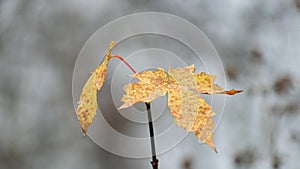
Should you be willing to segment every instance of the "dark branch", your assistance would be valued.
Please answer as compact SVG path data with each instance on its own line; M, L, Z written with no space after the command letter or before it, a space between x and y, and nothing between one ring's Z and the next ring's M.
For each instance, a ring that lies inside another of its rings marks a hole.
M159 161L156 157L155 143L154 134L153 124L152 119L151 110L150 106L151 108L150 102L146 102L148 103L145 103L147 108L148 120L149 127L150 137L151 144L152 160L151 162L153 169L158 169L158 161Z

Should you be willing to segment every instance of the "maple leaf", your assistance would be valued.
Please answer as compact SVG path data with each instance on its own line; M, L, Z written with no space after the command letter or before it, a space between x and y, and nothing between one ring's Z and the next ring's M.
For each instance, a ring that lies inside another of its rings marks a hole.
M125 96L120 100L124 102L124 104L118 109L126 108L137 102L150 102L157 98L166 94L167 90L168 80L167 75L163 69L158 68L157 71L145 71L141 73L137 73L133 75L133 77L141 81L137 82L130 83L124 87L124 90L127 91L127 95Z
M111 59L111 55L110 53L112 49L115 45L115 42L112 41L107 52L103 62L91 73L91 75L85 84L82 90L82 91L76 112L77 117L82 129L83 133L85 134L93 121L94 117L95 117L98 105L97 102L97 91L99 91L104 83L107 70L107 66L110 59Z
M243 91L231 89L233 90L226 91L218 85L214 83L216 76L202 72L194 75L195 67L193 65L175 69L170 68L167 74L163 69L159 68L153 71L149 70L134 74L133 77L140 81L136 82L130 83L124 87L126 93L121 100L125 103L118 109L126 108L138 102L150 102L159 97L168 93L168 106L176 124L189 132L195 132L196 137L197 137L216 151L213 139L213 131L214 125L212 117L216 114L211 107L204 99L199 96L199 94L224 94L233 95Z
M124 87L126 93L121 100L125 103L118 109L126 108L138 102L150 102L168 93L168 106L176 124L189 132L195 132L195 135L203 142L207 144L216 151L213 139L213 133L214 123L212 118L215 114L211 107L199 94L222 94L233 95L243 91L233 89L227 91L214 83L216 76L203 72L195 74L195 69L194 65L184 67L175 69L169 68L168 73L160 68L153 70L149 70L138 73L121 57L116 55L111 55L110 53L115 44L112 40L103 62L94 70L83 87L82 91L76 112L78 120L85 135L94 118L98 107L97 100L97 91L99 91L104 84L108 63L111 58L117 58L124 62L135 74L131 76L139 81L130 83Z

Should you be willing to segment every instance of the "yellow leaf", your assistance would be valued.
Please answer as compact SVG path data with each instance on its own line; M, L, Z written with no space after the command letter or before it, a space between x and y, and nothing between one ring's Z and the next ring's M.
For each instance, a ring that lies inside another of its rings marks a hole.
M170 78L170 82L171 84L175 84L188 89L192 90L197 88L197 84L193 74L194 70L194 65L190 65L192 66L188 66L181 68L174 69L170 68L169 69L168 73Z
M157 98L162 96L166 94L167 90L167 84L168 80L167 75L164 71L163 69L159 68L155 71L146 71L139 73L134 74L133 77L140 80L139 82L130 83L123 88L127 92L125 96L121 99L124 103L119 109L126 108L138 102L150 102Z
M213 120L210 118L208 118L204 127L205 128L198 128L200 129L196 131L196 136L201 140L208 145L217 152L217 150L213 140L213 134L212 129L213 131L214 125Z
M141 82L137 82L135 83L131 83L125 86L124 89L128 93L120 100L124 102L124 103L119 109L127 108L135 103L140 102L150 102L157 98L165 95L166 94L166 90L163 90L162 86L157 86L149 83Z
M193 93L193 91L189 89L194 89L197 87L195 82L193 73L191 71L191 67L185 67L183 68L172 69L170 67L169 70L170 83L168 86L168 105L172 114L177 125L189 131L192 127L194 122L195 122L197 115L199 105L200 107L200 103L198 100L200 97Z
M202 72L198 74L195 74L195 79L197 83L198 88L197 89L198 92L204 94L222 94L233 95L244 91L241 90L237 90L233 89L228 91L224 91L223 88L222 88L216 84L214 84L216 77L215 75L211 75L204 72Z
M216 147L213 140L213 131L214 125L212 117L216 114L211 107L204 99L199 96L199 94L225 94L232 95L243 91L234 89L225 92L221 87L214 83L216 76L201 72L203 73L194 74L195 69L194 65L173 69L169 67L168 76L163 69L159 68L153 72L149 70L134 74L133 77L139 80L138 82L130 83L124 87L126 93L121 100L125 103L119 108L126 108L138 102L150 102L155 99L168 93L168 106L176 124L189 132L195 132L196 137L197 137L216 151Z
M93 73L89 78L85 85L84 86L81 93L80 98L76 112L78 120L81 125L82 130L85 134L93 119L96 113L97 107L98 106L97 101L97 89L95 85L95 74Z
M200 106L198 107L197 118L194 123L192 129L191 127L190 131L198 131L196 130L204 128L205 124L206 124L207 120L215 115L215 112L214 112L209 104L205 102L206 101L202 98L201 98L197 101L199 101Z
M110 44L109 48L106 54L106 56L103 62L100 66L95 69L94 73L96 74L95 77L96 75L96 80L95 84L97 88L97 90L101 90L100 89L102 86L104 82L106 74L107 65L109 61L111 58L111 57L110 53L112 49L115 45L115 43L113 40Z
M168 76L166 72L161 68L157 68L157 70L153 71L146 70L146 71L134 74L135 75L131 76L143 82L158 85L163 85L167 83L168 83Z
M108 50L106 54L106 56L102 64L95 69L85 84L82 90L82 91L76 112L77 117L82 129L83 133L85 134L93 121L94 117L95 117L98 105L97 102L97 90L100 90L105 80L107 65L111 57L110 52L113 47L114 47L115 43L112 41Z
M222 88L215 84L214 83L216 77L215 75L211 75L204 72L202 72L198 74L195 74L195 78L197 82L198 88L198 92L205 94L213 94L218 92L223 91L223 88Z
M215 114L209 105L204 99L197 95L198 94L193 91L197 91L198 87L198 82L193 73L194 71L193 66L187 67L174 69L169 69L169 74L172 80L169 82L172 83L168 86L175 86L172 88L170 87L168 93L169 94L168 101L168 105L173 116L176 124L190 132L196 132L196 136L215 150L216 148L213 142L212 134L213 126L213 122L212 118Z
M186 90L182 88L174 86L170 87L169 86L168 97L168 106L170 109L171 114L174 116L174 119L177 125L189 131L192 129L193 125L197 118L197 114L199 105L198 98L199 100L199 96L195 95L192 91Z

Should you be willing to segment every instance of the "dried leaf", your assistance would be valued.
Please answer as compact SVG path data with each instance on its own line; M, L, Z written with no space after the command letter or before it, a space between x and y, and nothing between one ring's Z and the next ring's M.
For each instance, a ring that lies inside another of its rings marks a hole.
M133 74L135 75L131 76L141 81L138 82L130 83L124 87L124 90L128 93L120 100L124 102L124 103L119 109L125 108L129 107L135 103L140 102L150 102L156 99L157 98L165 95L167 91L168 79L166 72L162 69L159 68L155 71L146 71L139 73Z
M198 90L198 92L205 94L214 94L223 91L223 88L222 88L216 84L214 84L216 77L215 75L211 75L204 72L202 72L198 74L195 74L195 78L197 82Z
M198 109L200 105L199 101L200 97L194 93L191 89L196 89L197 87L195 79L193 73L189 70L191 70L190 67L185 67L183 68L179 68L175 69L169 68L170 83L168 86L168 105L172 114L177 125L189 131L190 131L197 116Z
M107 65L111 57L110 52L113 47L114 47L115 43L112 41L108 50L105 58L101 65L99 66L94 70L82 89L82 91L76 112L77 117L80 124L83 132L84 134L86 133L94 118L95 117L98 105L97 102L97 91L100 90L105 80Z
M166 72L163 69L159 68L158 67L156 71L151 71L147 70L143 72L134 74L135 75L131 76L143 82L158 85L163 85L167 83L168 83L168 76Z
M81 125L82 130L85 134L93 119L96 113L97 107L97 89L95 85L95 79L96 75L94 72L89 78L85 85L84 86L81 93L80 98L76 112L78 120Z
M213 132L214 124L212 118L215 114L211 107L204 99L199 96L199 94L224 94L233 95L243 91L234 89L227 91L225 91L220 87L214 83L216 76L207 74L203 72L198 74L194 74L194 65L193 65L175 69L170 68L167 75L163 69L159 68L153 71L148 70L146 71L134 74L133 77L139 80L138 82L130 83L124 87L126 93L121 100L125 103L118 109L126 108L138 102L150 102L155 99L168 93L168 106L174 118L175 123L189 132L194 132L197 137L216 151L216 148L213 141Z
M100 66L96 68L94 72L96 77L95 77L96 79L95 84L97 88L97 90L100 90L104 82L106 74L107 65L109 61L111 58L111 57L110 53L112 49L115 45L115 43L113 40L110 44L109 48L106 54L106 56L104 60Z
M135 103L140 102L150 102L154 100L159 97L163 96L166 94L166 90L164 90L162 86L157 86L153 84L144 82L137 82L135 83L131 83L125 86L124 89L126 92L127 90L127 94L120 100L124 102L124 103L119 109L125 108L129 107Z
M202 141L207 144L216 151L216 148L213 142L213 131L214 126L212 118L215 114L212 110L208 103L205 102L205 100L192 91L202 91L199 93L212 93L215 91L213 87L212 88L214 79L212 79L213 76L202 73L194 75L193 72L195 71L191 67L178 68L174 70L169 69L169 76L175 79L170 82L179 87L171 89L169 93L168 104L171 112L174 116L174 119L177 125L185 129L190 132L195 132L197 137ZM215 88L220 90L221 92L221 88ZM175 107L172 105L176 105Z

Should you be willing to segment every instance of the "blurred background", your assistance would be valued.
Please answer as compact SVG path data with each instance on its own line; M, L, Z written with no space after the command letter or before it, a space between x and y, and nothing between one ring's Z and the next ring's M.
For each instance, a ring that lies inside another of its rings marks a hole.
M53 1L39 0L1 0L0 5L0 169L69 169L151 168L150 158L138 159L123 158L112 154L99 147L89 139L83 137L75 115L72 99L72 75L77 56L86 41L94 32L107 23L122 16L138 12L154 11L170 13L188 20L201 29L210 39L218 52L223 63L227 77L227 88L236 88L246 90L243 94L227 98L223 119L215 135L215 140L219 153L215 153L205 145L199 145L195 140L194 134L190 134L178 146L159 156L159 169L199 169L220 168L224 169L245 168L295 169L299 168L300 148L300 117L299 112L300 86L300 70L298 66L300 62L300 0L248 1L231 0L225 2L221 0L167 0L163 1L153 0L115 0L107 1L87 0Z

